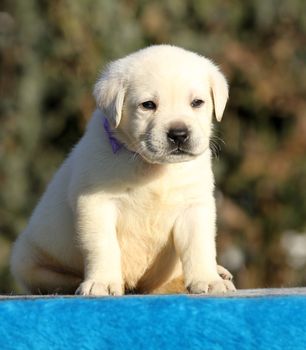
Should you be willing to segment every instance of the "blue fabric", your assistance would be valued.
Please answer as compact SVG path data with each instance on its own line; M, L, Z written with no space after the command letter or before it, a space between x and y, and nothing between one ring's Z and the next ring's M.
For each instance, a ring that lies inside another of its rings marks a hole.
M0 300L0 350L51 349L145 349L198 349L212 350L217 349L260 349L269 350L306 349L306 297L300 296L263 297L255 298L206 298L186 296L128 296L119 298L86 298L82 297L18 300Z

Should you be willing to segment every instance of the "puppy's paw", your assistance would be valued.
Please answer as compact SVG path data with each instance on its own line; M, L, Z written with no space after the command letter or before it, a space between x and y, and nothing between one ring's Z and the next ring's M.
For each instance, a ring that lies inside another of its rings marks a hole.
M232 281L220 278L215 280L209 281L195 281L190 283L187 287L188 292L191 294L223 294L227 292L233 292L237 290L232 282Z
M224 280L228 280L232 281L233 280L233 276L227 269L220 265L217 265L217 271L220 277Z
M106 296L111 295L116 296L123 295L123 288L121 283L112 282L108 283L92 280L87 280L83 282L82 282L74 294L81 295L103 296Z

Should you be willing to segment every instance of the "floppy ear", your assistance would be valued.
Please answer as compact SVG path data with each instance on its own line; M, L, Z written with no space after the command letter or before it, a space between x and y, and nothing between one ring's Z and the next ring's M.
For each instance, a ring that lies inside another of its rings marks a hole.
M95 85L93 94L96 100L97 105L102 111L108 119L113 127L117 128L121 120L123 104L125 95L125 91L121 77L120 79L120 74L116 70L112 62L102 74Z
M216 66L213 66L211 70L211 85L214 108L216 119L220 122L222 118L225 107L228 97L228 85L226 80L224 76L219 70Z

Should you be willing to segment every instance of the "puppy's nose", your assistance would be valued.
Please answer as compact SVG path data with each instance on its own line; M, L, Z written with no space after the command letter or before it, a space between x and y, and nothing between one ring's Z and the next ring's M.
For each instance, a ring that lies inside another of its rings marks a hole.
M167 136L170 141L171 142L177 145L184 144L189 138L189 132L186 126L184 125L177 125L179 126L171 127L169 130L167 134Z

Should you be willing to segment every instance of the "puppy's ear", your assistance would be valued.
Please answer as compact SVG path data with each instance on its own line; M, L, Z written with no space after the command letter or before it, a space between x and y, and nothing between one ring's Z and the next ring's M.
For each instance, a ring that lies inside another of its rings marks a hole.
M115 63L111 63L102 74L95 85L93 94L96 100L97 105L102 111L106 116L113 127L117 128L121 120L123 104L125 95L125 90L123 84L123 80L120 74L116 70Z
M216 119L220 122L222 118L225 107L228 97L228 85L226 80L224 76L214 64L211 68L211 75L210 73L211 84L212 94Z

